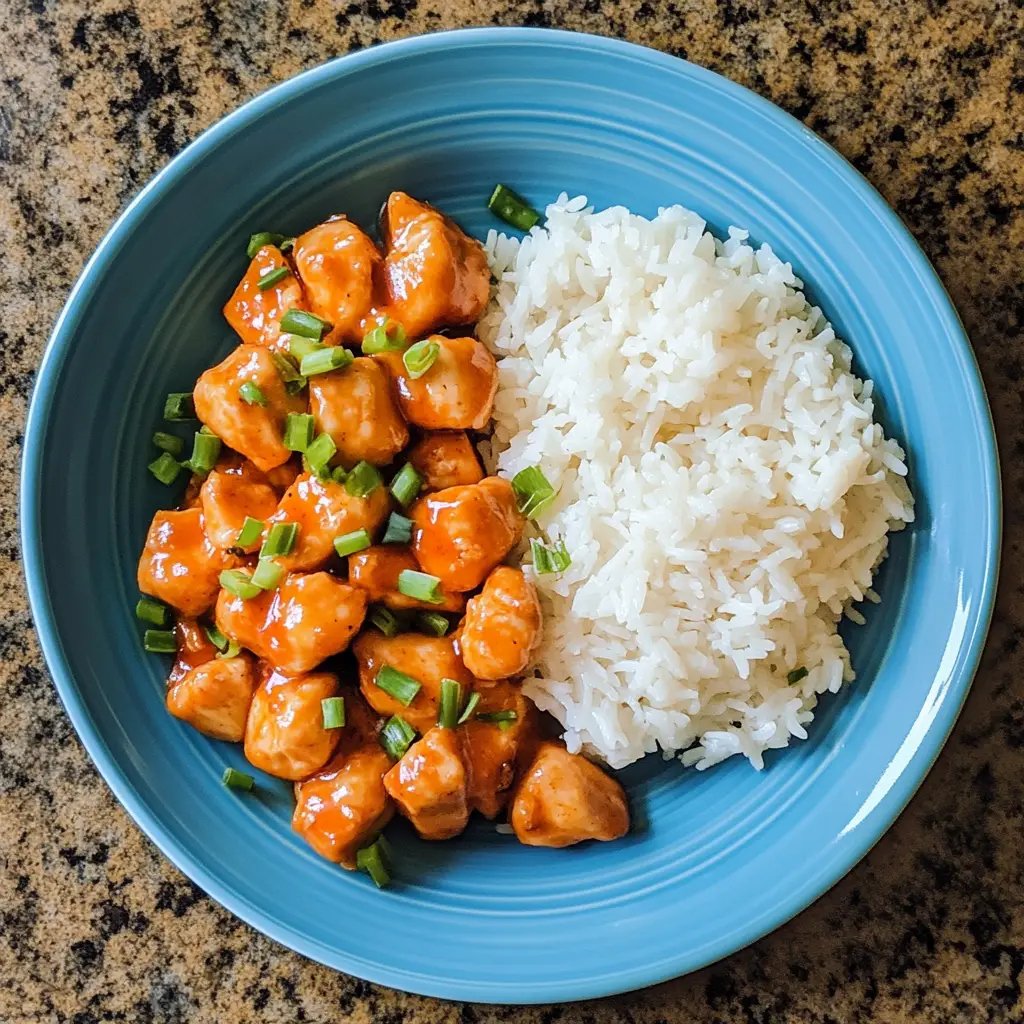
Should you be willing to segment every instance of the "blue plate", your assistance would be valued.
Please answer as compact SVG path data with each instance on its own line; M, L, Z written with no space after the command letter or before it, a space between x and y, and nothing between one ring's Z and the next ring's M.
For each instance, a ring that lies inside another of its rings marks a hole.
M978 661L992 607L1000 532L999 482L992 426L973 354L941 283L909 235L865 180L801 124L743 88L680 60L607 39L537 30L474 30L405 40L329 63L267 92L214 126L145 187L102 243L71 294L44 358L27 428L23 484L23 541L32 608L52 674L81 739L116 795L153 841L195 882L251 925L302 954L367 979L419 993L476 1001L550 1001L592 997L651 984L700 967L749 943L805 907L848 871L889 826L926 774L954 721ZM165 392L183 390L233 343L218 310L243 270L249 232L264 229L293 233L340 209L369 224L389 190L403 188L440 206L479 236L496 225L484 207L496 181L507 182L541 207L563 190L652 215L660 205L683 203L701 212L718 233L740 224L792 262L877 387L885 425L908 449L919 522L896 539L878 585L885 602L848 635L859 679L835 699L825 699L809 740L774 756L761 774L736 759L704 774L653 758L622 773L643 828L625 840L558 852L524 848L483 822L454 842L428 845L396 826L399 886L385 893L321 860L289 829L289 787L270 781L242 797L220 786L223 766L245 767L239 748L210 741L168 716L162 705L165 659L143 654L133 613L135 565L149 519L170 495L145 472Z

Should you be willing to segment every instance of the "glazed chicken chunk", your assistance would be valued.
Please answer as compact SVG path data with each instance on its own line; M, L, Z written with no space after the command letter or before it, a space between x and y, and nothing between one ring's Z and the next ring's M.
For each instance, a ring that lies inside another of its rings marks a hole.
M224 550L233 549L255 552L260 545L259 539L243 548L238 549L237 539L247 517L264 520L274 513L278 504L278 493L258 471L243 473L216 469L209 473L200 490L200 497L206 535L214 546Z
M629 829L629 813L623 790L616 781L580 754L571 754L559 744L547 742L541 744L515 791L509 820L518 839L527 845L561 848L590 839L608 841L624 836Z
M501 562L520 538L523 523L511 484L502 478L489 477L477 484L449 488L430 494L416 502L409 514L414 523L413 550L424 572L438 577L449 590L460 592L472 590L481 585L493 568Z
M243 653L233 658L213 658L189 671L170 685L166 697L166 705L172 715L187 722L199 731L216 739L240 743L245 734L246 722L256 683L252 659L248 654Z
M254 345L241 345L218 365L204 372L197 382L193 394L197 415L226 445L250 459L260 470L269 471L289 460L292 453L283 445L283 434L288 413L300 413L306 411L306 398L289 394L275 364L273 355L268 349ZM241 386L248 382L256 385L265 403L249 403L242 397Z
M414 555L407 547L389 544L371 547L348 557L348 575L350 584L364 589L371 601L381 603L394 610L417 609L444 612L461 612L465 606L465 598L460 594L453 594L441 588L439 596L441 600L437 603L418 600L401 593L398 589L400 573L407 570L418 571L420 567Z
M403 757L385 776L384 783L387 792L397 804L399 812L408 819L422 838L432 840L442 840L454 837L465 829L469 816L466 792L466 777L458 736L455 730L434 727L410 747Z
M180 617L175 624L175 634L177 651L175 663L168 677L168 685L172 686L195 668L213 660L219 651L209 638L206 629L194 618Z
M307 309L302 284L294 275L281 251L271 244L261 248L252 260L246 273L223 310L224 316L245 344L266 346L275 349L281 348L280 320L290 308L302 310ZM286 267L289 273L266 289L261 290L258 286L260 278Z
M464 431L437 431L428 433L409 450L409 461L424 480L424 489L429 491L444 489L449 487L479 483L485 477L477 456L469 437Z
M520 675L526 668L541 639L542 633L541 609L535 588L520 570L498 565L488 576L481 593L468 601L461 637L462 656L467 668L479 679L495 680Z
M344 650L362 624L367 604L365 592L350 586L324 571L310 574L289 574L277 589L247 600L223 589L217 601L216 620L218 628L228 637L267 661L279 672L296 674L309 672L327 658Z

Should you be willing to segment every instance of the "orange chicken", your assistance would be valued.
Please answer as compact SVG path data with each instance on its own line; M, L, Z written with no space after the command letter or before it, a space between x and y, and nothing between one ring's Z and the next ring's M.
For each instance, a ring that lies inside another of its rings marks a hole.
M245 344L260 345L276 349L281 349L280 320L289 309L307 310L302 286L279 249L272 245L266 245L257 252L240 283L223 310L224 316ZM260 290L258 283L264 276L282 268L288 268L289 273L265 290Z
M199 731L216 739L234 742L240 742L245 734L246 722L256 683L255 674L251 657L243 653L233 658L214 658L192 669L170 685L166 697L166 705L172 715L187 722Z
M409 451L409 461L423 479L427 491L444 489L449 487L479 483L485 477L472 444L464 431L437 431L428 433Z
M467 668L479 679L495 680L520 675L526 668L541 639L542 633L541 609L535 588L518 569L498 565L489 575L480 594L469 600L461 634L462 657Z
M461 612L465 606L465 598L460 594L452 594L441 588L440 593L441 600L437 603L417 600L399 592L398 583L400 573L407 570L418 571L419 565L410 549L403 546L390 544L371 547L348 557L348 582L365 590L370 601L382 603L393 610L419 609L446 612Z

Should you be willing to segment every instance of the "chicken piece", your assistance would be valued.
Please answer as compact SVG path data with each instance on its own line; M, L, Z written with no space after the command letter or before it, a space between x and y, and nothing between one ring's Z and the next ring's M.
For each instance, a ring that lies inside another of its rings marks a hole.
M389 757L375 740L352 751L342 749L323 770L296 786L296 804L291 825L321 856L350 870L355 870L358 851L370 843L386 825L394 813L394 804L385 790L383 777L392 764Z
M470 439L463 431L438 431L428 433L409 450L409 461L423 479L425 490L438 490L455 486L479 483L485 477Z
M267 520L267 529L279 522L292 522L300 525L295 545L290 553L277 559L278 563L293 572L319 569L328 563L334 555L334 539L363 528L372 535L388 517L389 503L387 489L380 485L367 497L355 497L349 494L343 484L328 480L322 480L312 474L302 473L282 498L275 512Z
M539 717L533 705L522 693L518 686L503 682L492 685L478 684L477 689L480 699L474 716L513 711L517 717L512 721L500 723L491 722L474 717L458 728L467 774L467 800L471 810L477 810L489 819L495 818L507 805L518 768L530 761L539 735Z
M296 238L293 251L297 271L305 287L310 310L334 326L326 341L336 344L361 341L364 331L360 325L369 312L373 301L375 268L381 264L381 255L375 244L362 230L343 215L336 215Z
M250 763L269 774L288 780L299 780L321 769L329 761L340 738L340 730L324 728L321 700L339 695L338 677L330 673L314 673L289 676L271 671L259 686L253 696L244 730L244 753Z
M267 483L274 488L278 495L282 496L301 474L302 470L296 459L267 471L264 475Z
M383 276L388 296L387 307L388 315L403 325L409 338L418 338L440 327L470 324L477 320L486 306L490 293L490 271L482 245L469 237L452 221L439 211L400 192L394 192L388 199L382 225L387 253L383 265Z
M394 610L416 609L454 613L461 612L465 606L465 596L446 592L442 587L440 593L441 601L437 603L421 601L403 594L398 591L398 578L402 571L408 570L419 571L419 565L410 548L391 544L371 547L348 557L348 578L351 585L363 588L371 601L381 603Z
M177 651L176 661L168 677L168 685L172 686L194 669L214 659L218 653L218 649L209 638L205 628L192 618L178 618L175 628Z
M560 848L591 839L607 841L622 837L629 830L629 812L624 792L617 782L580 754L571 754L561 745L545 741L538 748L535 756L516 788L509 819L518 839L526 845Z
M253 552L259 548L260 538L242 549L237 548L237 539L247 517L263 521L274 513L278 504L278 494L270 484L253 478L256 474L215 470L208 474L200 492L206 535L215 547L226 550Z
M497 386L497 367L494 357L479 341L470 337L451 338L435 335L427 339L439 345L437 358L431 367L419 378L413 378L405 366L402 353L393 351L384 352L372 357L387 364L402 414L408 422L428 430L446 430L483 429L491 418Z
M405 755L384 777L385 789L398 806L398 811L410 820L420 837L430 840L445 840L460 834L467 826L469 815L466 787L466 772L463 764L459 739L456 731L435 726L409 748Z
M399 715L420 732L424 733L437 723L441 684L445 677L462 683L464 694L468 695L473 686L473 678L465 668L450 637L438 638L409 633L388 638L375 631L366 631L352 645L359 667L360 689L370 706L384 717ZM409 675L422 685L408 708L376 685L377 673L386 665Z
M327 658L344 650L364 621L367 601L365 591L350 586L326 572L288 575L276 590L245 600L225 590L221 591L216 608L216 623L222 632L238 644L251 650L281 672L296 674L310 671Z
M478 484L447 488L428 495L416 502L408 514L414 523L413 550L423 571L439 578L447 589L458 592L473 590L483 582L494 567L502 561L522 535L523 523L511 484L502 478L488 477Z
M489 575L480 594L469 600L461 634L462 657L466 666L478 679L495 680L520 675L526 668L542 637L542 614L535 587L519 569L499 565Z
M181 511L159 511L154 515L138 567L137 578L139 590L168 604L187 617L198 617L212 605L217 596L219 571L234 564L234 559L212 546L205 532L201 509L193 508Z
M289 309L307 310L302 284L291 272L275 284L263 291L258 288L258 282L266 274L289 265L277 247L268 245L261 248L252 260L244 276L223 310L224 316L245 344L260 345L275 349L284 348L281 343L280 320Z
M209 660L188 672L169 687L166 697L167 710L174 716L187 722L199 731L213 738L233 742L242 741L246 731L246 722L256 683L256 679L251 657L244 653L235 657Z
M300 413L306 411L306 398L301 395L290 395L276 367L273 354L266 348L253 345L241 345L219 364L204 372L196 383L193 394L197 415L226 445L250 459L261 470L266 472L288 461L292 454L283 444L284 425L288 413ZM240 396L239 389L244 382L251 382L259 386L267 405L249 404Z
M359 357L343 370L317 375L309 379L310 404L318 433L328 433L334 441L339 459L349 468L362 460L378 465L386 465L405 447L409 439L408 428L396 405L387 368L373 358Z

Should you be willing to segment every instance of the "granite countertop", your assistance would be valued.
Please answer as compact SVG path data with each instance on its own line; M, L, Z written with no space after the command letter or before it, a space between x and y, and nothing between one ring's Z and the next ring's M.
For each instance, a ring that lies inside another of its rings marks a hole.
M492 1021L782 1024L786 1022L1024 1021L1024 608L1021 541L1024 453L1024 13L1018 0L363 0L8 0L0 65L0 296L0 613L0 1022L377 1021L393 1024ZM141 834L111 797L80 746L53 691L33 634L21 574L15 505L23 419L45 337L77 273L119 209L163 163L221 115L269 85L333 56L407 34L473 24L556 26L620 36L683 56L741 82L786 108L837 147L883 192L935 262L969 330L992 398L1005 475L1007 540L1000 598L983 665L956 731L924 786L894 828L844 881L793 922L719 965L650 991L594 1003L525 1009L463 1006L395 993L327 970L288 952L234 919L177 872Z

